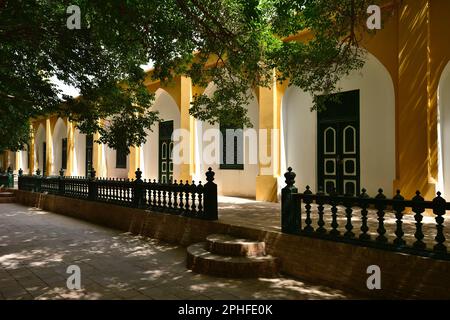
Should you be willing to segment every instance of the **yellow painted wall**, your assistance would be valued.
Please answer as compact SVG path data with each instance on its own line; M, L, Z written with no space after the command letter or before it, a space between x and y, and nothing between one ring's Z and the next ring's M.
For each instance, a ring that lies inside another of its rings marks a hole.
M429 157L430 161L429 168L429 173L430 179L433 183L437 179L438 171L438 163L437 114L438 107L437 100L437 92L442 71L450 60L450 40L449 36L450 28L450 1L446 0L433 0L430 2L429 15L429 59L430 63L429 68L429 72L430 76L428 80L429 94L429 117L428 121L429 137ZM445 142L450 144L450 141Z
M448 30L450 30L450 0L403 0L397 4L382 29L374 36L365 37L362 45L384 65L391 75L395 89L396 101L396 179L393 184L393 189L401 189L404 196L411 198L417 190L421 190L424 196L429 199L433 198L436 191L436 182L438 173L437 116L437 89L442 71L450 59L450 42L448 38Z

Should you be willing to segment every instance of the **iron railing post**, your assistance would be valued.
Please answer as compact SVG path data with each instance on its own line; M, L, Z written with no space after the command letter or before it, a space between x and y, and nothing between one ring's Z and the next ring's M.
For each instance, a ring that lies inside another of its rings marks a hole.
M301 216L300 205L294 195L298 193L298 189L294 186L296 174L293 172L291 167L289 167L288 172L284 173L286 185L281 191L281 216L282 232L290 234L299 234L301 229Z
M64 195L65 193L65 184L64 173L64 169L60 168L62 169L59 171L58 190L59 195Z
M136 179L133 184L133 203L134 207L138 208L142 207L143 203L143 187L142 172L138 167L136 171L135 170L135 175Z
M206 173L206 178L207 182L204 186L204 219L209 220L218 220L218 202L217 185L213 182L215 174L211 167L210 167Z
M21 167L18 172L18 189L21 190L22 188L22 184L21 179L22 181L23 171Z
M14 178L13 169L10 167L8 167L7 171L8 181L7 185L9 188L13 188L14 186Z
M88 180L88 199L92 201L96 200L97 198L97 187L96 176L96 172L94 168L91 168L90 173Z
M39 168L36 171L36 176L34 188L34 192L41 192L41 187L42 181L41 172Z

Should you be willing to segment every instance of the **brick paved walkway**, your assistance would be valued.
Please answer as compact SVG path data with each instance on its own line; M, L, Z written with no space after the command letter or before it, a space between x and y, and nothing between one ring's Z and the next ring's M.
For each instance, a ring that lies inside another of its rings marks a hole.
M336 299L350 297L340 291L320 286L309 285L289 278L238 280L218 278L195 274L185 269L185 248L129 235L71 218L15 204L0 204L0 299L227 299ZM66 288L67 266L77 264L81 269L81 277L82 291L70 290Z

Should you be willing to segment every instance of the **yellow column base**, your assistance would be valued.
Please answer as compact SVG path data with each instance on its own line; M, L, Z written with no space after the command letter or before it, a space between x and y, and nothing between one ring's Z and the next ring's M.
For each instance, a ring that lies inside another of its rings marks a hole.
M278 188L278 181L276 177L267 175L260 175L256 177L256 201L274 202L278 202L277 192Z

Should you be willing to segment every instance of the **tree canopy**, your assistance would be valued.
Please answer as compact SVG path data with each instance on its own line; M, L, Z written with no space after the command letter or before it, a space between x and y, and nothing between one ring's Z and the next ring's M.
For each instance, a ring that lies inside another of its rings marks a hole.
M369 5L378 4L376 0L123 0L0 0L0 150L19 150L29 139L30 119L57 113L76 122L81 132L88 134L100 132L100 141L116 149L145 143L146 137L145 130L151 128L159 115L151 109L155 97L144 85L145 73L140 66L151 61L154 66L153 78L167 83L180 75L191 77L194 85L205 86L212 81L218 88L211 96L201 95L195 97L189 112L196 118L213 123L223 121L237 125L251 126L245 107L251 97L251 89L258 86L269 87L275 74L277 82L289 79L289 83L313 94L335 92L338 79L363 65L363 51L360 47ZM81 96L75 99L61 94L49 78L56 77L65 83L78 89ZM72 4L80 7L81 29L69 29L66 22L70 15L66 9ZM290 38L302 32L313 35L302 42ZM313 108L320 108L319 101L315 100ZM98 119L109 119L105 123Z

